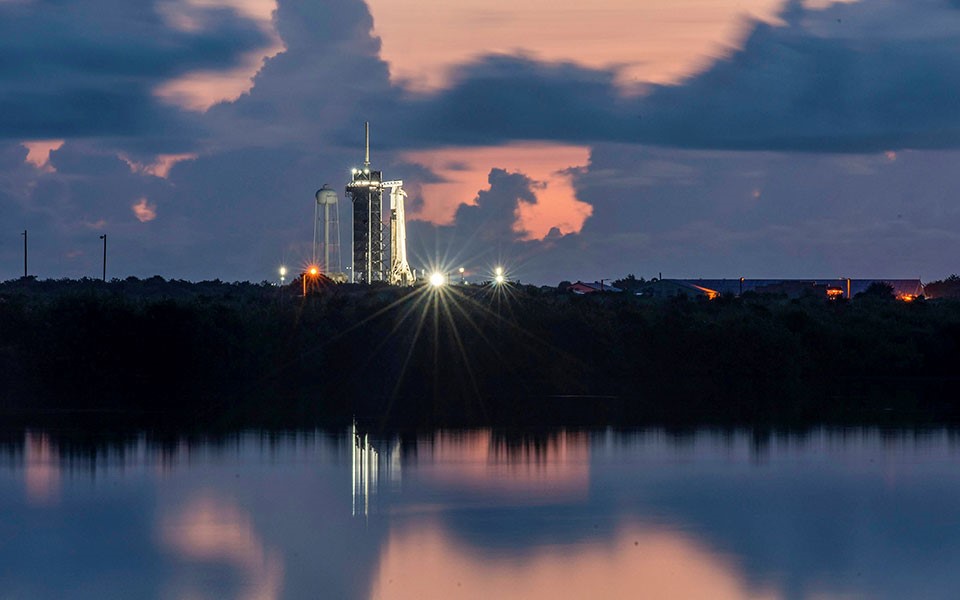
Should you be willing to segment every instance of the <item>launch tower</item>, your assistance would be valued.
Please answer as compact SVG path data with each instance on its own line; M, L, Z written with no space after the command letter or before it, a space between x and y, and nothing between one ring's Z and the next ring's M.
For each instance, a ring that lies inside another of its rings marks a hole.
M353 169L352 180L346 185L346 192L352 200L352 268L351 281L358 283L369 283L385 280L384 263L384 244L383 237L381 172L370 169L369 123L365 123L365 158L362 169Z

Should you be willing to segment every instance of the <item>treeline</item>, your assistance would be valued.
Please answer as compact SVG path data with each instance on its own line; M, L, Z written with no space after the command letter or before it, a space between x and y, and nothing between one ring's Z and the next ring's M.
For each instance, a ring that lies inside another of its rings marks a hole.
M944 279L932 282L925 285L925 291L927 295L933 298L950 299L960 299L960 276L954 274Z
M540 423L633 423L659 421L811 423L844 421L943 422L960 418L955 392L960 361L960 301L900 302L882 294L850 302L755 296L700 301L679 297L660 301L627 294L575 295L533 286L449 286L437 289L319 285L304 299L300 281L284 288L268 285L128 279L110 282L22 280L0 284L0 408L8 414L112 414L202 422L245 420L254 423L333 421L354 418L419 424Z

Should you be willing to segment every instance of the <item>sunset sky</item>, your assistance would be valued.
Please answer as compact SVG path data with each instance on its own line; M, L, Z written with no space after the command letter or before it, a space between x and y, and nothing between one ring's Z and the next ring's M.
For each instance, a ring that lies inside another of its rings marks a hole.
M409 252L414 268L438 262L479 276L501 261L522 281L546 284L622 276L709 277L920 277L928 282L960 271L960 169L960 3L955 0L600 0L585 4L566 0L367 0L95 0L66 4L49 0L0 0L0 269L0 280L23 275L23 230L29 230L30 273L42 278L100 276L101 233L109 235L108 276L273 281L281 263L297 268L310 256L314 192L326 182L342 193L351 168L363 160L363 121L371 121L373 166L407 183ZM340 215L345 249L350 236L346 202Z

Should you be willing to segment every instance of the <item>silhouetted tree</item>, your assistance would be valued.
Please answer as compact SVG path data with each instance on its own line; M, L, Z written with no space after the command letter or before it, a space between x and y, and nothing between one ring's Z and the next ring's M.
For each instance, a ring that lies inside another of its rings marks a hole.
M893 286L886 282L877 281L870 284L866 290L855 295L855 298L859 298L883 300L895 300L895 290Z
M925 295L930 298L934 298L938 299L945 298L960 299L960 276L953 274L943 280L932 282L925 285Z

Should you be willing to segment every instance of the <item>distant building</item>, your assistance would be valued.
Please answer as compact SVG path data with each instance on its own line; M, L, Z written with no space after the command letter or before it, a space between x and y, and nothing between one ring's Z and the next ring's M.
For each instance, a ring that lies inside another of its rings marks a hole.
M599 282L586 283L584 282L578 281L570 285L567 290L577 294L586 294L598 292L622 292L622 289L618 288L607 283Z
M781 295L790 298L797 298L807 296L817 296L827 298L853 298L859 293L866 291L873 283L885 283L891 286L894 294L898 299L910 301L924 294L924 287L920 279L841 279L835 278L813 279L745 279L667 279L655 280L640 288L638 295L654 297L671 297L679 295L712 298L721 295L734 297L749 292L760 294Z
M638 295L656 298L666 298L679 296L698 297L703 297L708 299L712 299L718 295L717 291L684 280L662 279L657 280L655 279L641 287L636 293Z

